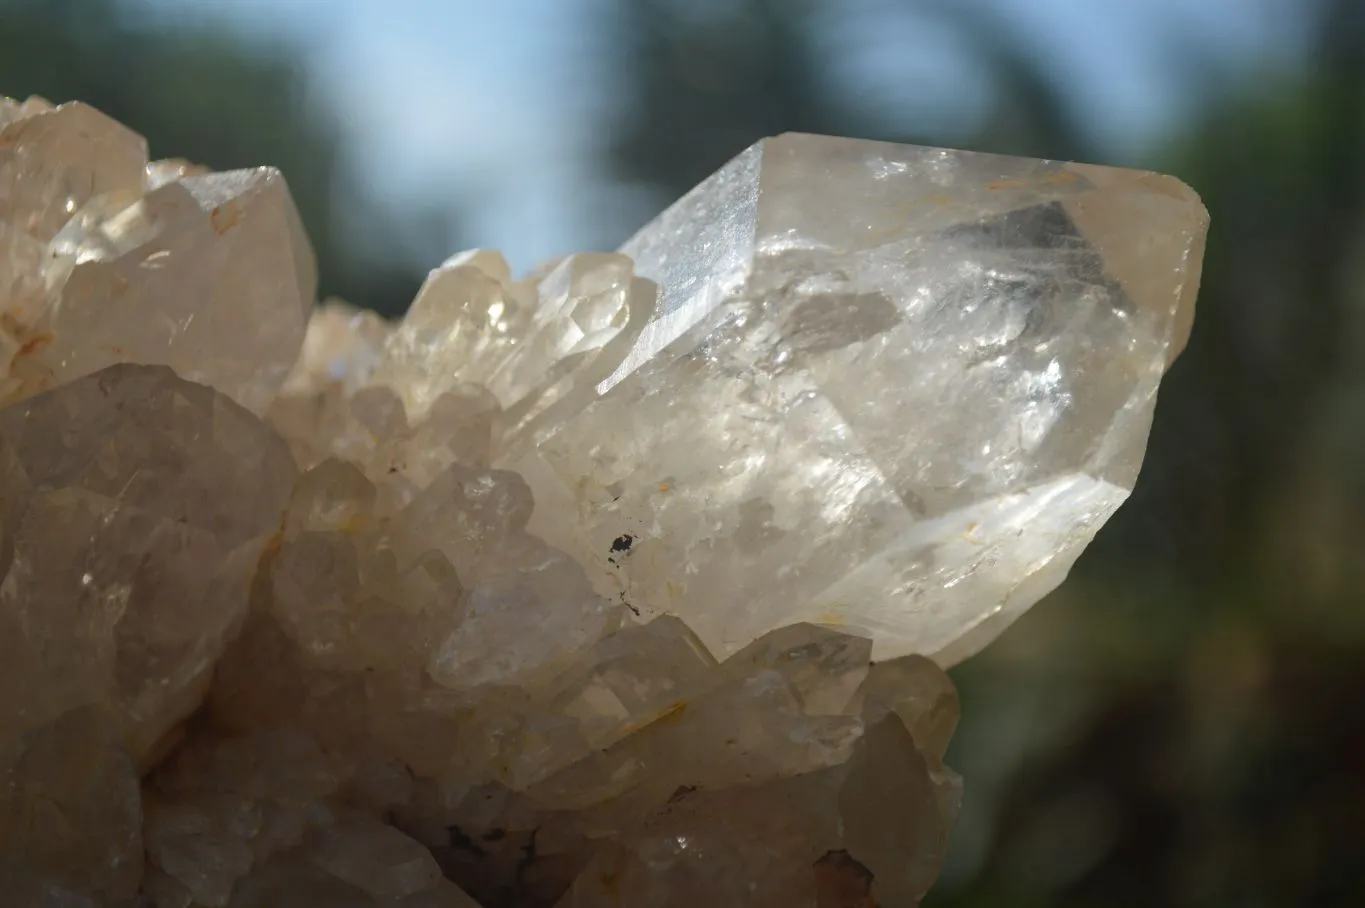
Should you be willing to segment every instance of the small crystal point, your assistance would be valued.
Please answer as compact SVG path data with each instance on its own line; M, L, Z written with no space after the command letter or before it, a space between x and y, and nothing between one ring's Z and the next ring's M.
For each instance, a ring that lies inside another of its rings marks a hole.
M36 98L20 104L10 103L0 115L0 209L3 219L19 226L41 241L47 242L76 210L91 199L110 192L139 190L148 158L145 139L86 104L74 102L54 107Z
M314 301L316 274L312 251L282 175L271 167L222 173L192 174L156 186L145 196L114 194L99 197L67 223L51 242L47 279L52 308L41 326L51 340L34 357L48 384L60 383L121 361L168 364L184 377L213 386L254 411L262 411L296 363Z
M507 412L504 447L521 450L532 442L535 428L571 417L595 396L595 387L617 367L654 311L655 285L635 276L631 260L620 254L580 254L569 256L523 280L513 281L506 260L498 253L476 250L455 255L430 273L413 304L387 342L374 381L401 389L407 412L423 418L436 399L462 381L485 385Z
M658 311L591 403L538 437L538 450L515 465L532 484L540 508L532 528L599 568L596 582L649 614L678 614L721 656L735 651L768 629L799 621L838 625L873 637L878 659L916 651L952 663L978 649L1063 579L1074 559L1128 494L1141 462L1159 378L1188 335L1208 216L1194 193L1172 178L1111 168L789 133L762 141L704 182L625 244L638 273L662 285ZM613 540L631 537L630 552L615 552Z

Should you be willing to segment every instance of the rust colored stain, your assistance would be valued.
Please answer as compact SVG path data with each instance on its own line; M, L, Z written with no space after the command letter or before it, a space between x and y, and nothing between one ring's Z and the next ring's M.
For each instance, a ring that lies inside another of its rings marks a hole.
M678 701L667 708L658 718L660 722L675 718L682 715L686 710L688 705L686 701Z
M274 533L267 541L258 559L256 572L261 573L266 569L281 550L284 541L282 528Z
M45 348L51 344L54 339L54 334L51 332L40 332L24 342L18 353L19 356L31 355Z
M817 908L878 908L872 889L874 877L870 871L845 851L840 850L828 853L814 864Z
M240 209L236 205L229 203L214 208L211 213L211 224L216 233L223 235L238 223L240 218Z

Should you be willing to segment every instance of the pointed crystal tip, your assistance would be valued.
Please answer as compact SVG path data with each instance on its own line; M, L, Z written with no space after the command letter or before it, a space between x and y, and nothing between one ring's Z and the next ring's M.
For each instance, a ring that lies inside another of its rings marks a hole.
M1059 582L1095 532L1127 496L1141 462L1159 378L1189 337L1208 216L1194 192L1172 177L1107 167L791 133L757 142L663 213L621 248L661 290L657 312L591 404L540 441L536 463L521 463L545 512L537 527L600 567L603 584L646 612L678 614L720 653L732 652L765 631L798 620L852 627L874 637L879 657L914 651L953 662L978 648ZM624 533L637 540L626 559L610 547Z

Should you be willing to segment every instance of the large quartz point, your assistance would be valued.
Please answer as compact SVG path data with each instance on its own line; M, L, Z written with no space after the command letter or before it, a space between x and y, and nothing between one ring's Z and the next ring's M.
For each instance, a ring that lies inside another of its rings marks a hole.
M720 656L736 651L769 629L804 620L872 636L877 658L917 652L951 664L976 651L1062 580L1079 553L1129 493L1142 459L1159 379L1187 338L1199 276L1207 214L1195 194L1173 178L1117 169L789 133L751 147L649 224L621 248L663 291L657 311L591 402L567 418L540 428L534 452L516 452L505 464L526 476L538 503L531 529L594 567L594 584L648 615L677 614Z

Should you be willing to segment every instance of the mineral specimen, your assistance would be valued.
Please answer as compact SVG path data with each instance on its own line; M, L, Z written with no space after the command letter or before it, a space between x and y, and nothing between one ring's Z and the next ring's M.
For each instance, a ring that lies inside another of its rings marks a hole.
M916 905L939 870L960 790L943 758L957 718L957 696L941 667L972 652L1054 585L1134 481L1159 378L1188 333L1206 218L1196 198L1170 178L1109 169L791 134L749 149L613 254L576 254L517 279L496 252L461 253L435 270L398 324L330 300L315 308L312 257L281 175L268 169L215 174L181 161L147 162L143 140L92 108L0 101L0 862L6 904L58 908L498 908L841 908Z

